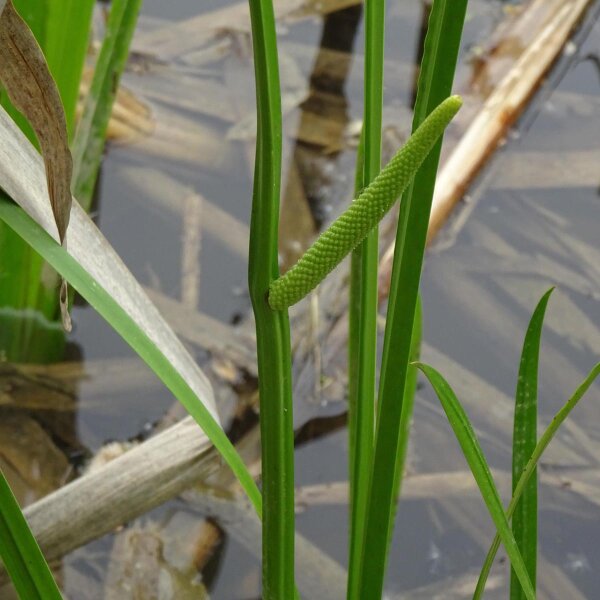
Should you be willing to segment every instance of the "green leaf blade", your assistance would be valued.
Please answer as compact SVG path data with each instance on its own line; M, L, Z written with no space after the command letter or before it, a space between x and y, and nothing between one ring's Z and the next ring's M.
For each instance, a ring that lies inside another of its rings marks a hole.
M43 555L2 472L0 470L0 556L20 598L30 600L61 600L61 595Z
M500 537L504 545L512 565L519 579L527 600L535 600L535 592L531 582L524 562L512 532L487 462L468 418L452 389L442 376L433 368L418 362L416 366L425 374L435 391L440 401L462 450Z
M353 390L353 396L349 398L348 426L353 443L349 454L351 495L350 502L350 540L347 594L348 600L356 598L363 542L375 424L375 409L377 346L378 261L379 257L378 228L376 225L352 253L352 274L350 294L357 309L350 312L350 331L356 342L349 347L356 371L350 374L349 383ZM365 0L364 33L365 38L364 97L363 126L356 170L354 197L357 198L363 189L374 180L381 170L382 122L386 0Z
M282 143L281 102L276 32L272 0L249 0L250 7L257 100L257 139L250 233L248 276L250 296L255 317L259 382L262 469L262 487L264 514L262 538L263 599L268 600L291 599L295 596L294 575L295 528L294 479L294 446L290 330L287 310L275 311L268 304L268 291L271 283L278 275L278 238Z
M228 439L213 413L163 351L135 321L113 296L114 291L109 292L98 281L23 210L7 198L4 194L0 194L0 220L4 221L70 283L81 295L115 330L134 350L155 373L180 402L203 430L231 468L260 516L262 512L260 492L239 455ZM76 216L70 227L77 227L78 220Z
M382 505L392 508L400 481L397 477L400 471L397 462L402 456L401 448L407 442L401 438L403 403L410 380L408 370L417 304L418 291L436 175L442 143L441 138L436 143L402 197L397 231L380 378L376 440L370 485L364 546L370 549L362 558L360 582L361 588L359 598L378 597L382 595L389 546L393 528L393 510L381 510ZM452 93L452 85L466 10L467 0L434 0L430 16L419 80L419 86L413 122L413 133L422 124L427 116L446 98Z
M512 462L512 476L513 494L520 478L537 444L538 394L538 377L540 348L543 322L552 289L546 292L539 302L531 318L525 337L521 356L515 402ZM536 585L537 553L537 521L538 517L537 498L537 474L535 469L517 505L512 520L512 530L525 564L534 589ZM515 571L511 569L510 600L523 600L525 596Z
M47 4L47 17L44 50L49 68L60 92L65 112L69 137L72 138L75 122L77 100L79 96L79 88L90 39L91 22L92 12L95 4L95 0L50 0Z
M592 368L584 380L577 388L572 396L555 416L550 424L541 437L514 490L512 499L506 511L507 518L511 518L524 490L542 455L560 427L600 374L600 362ZM472 600L480 600L483 596L487 580L496 554L500 544L500 539L497 534L491 545L481 570L474 595Z
M142 0L113 0L106 28L106 32L95 68L90 88L84 104L83 113L72 146L72 151L74 162L73 193L85 209L89 210L99 168L102 160L105 143L105 137L117 92L119 81L126 64Z

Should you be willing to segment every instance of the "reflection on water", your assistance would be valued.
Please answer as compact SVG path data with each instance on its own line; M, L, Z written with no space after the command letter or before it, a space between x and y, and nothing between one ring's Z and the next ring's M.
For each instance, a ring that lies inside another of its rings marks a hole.
M247 15L237 4L218 12L216 4L201 7L209 15L199 17L196 2L177 2L177 10L147 0L136 40L136 55L124 80L131 94L123 94L113 124L114 143L105 162L97 209L100 227L207 370L237 439L245 440L248 462L256 462L255 363L245 275L254 141L254 89ZM523 333L536 300L551 284L559 287L551 301L544 335L540 379L540 416L545 424L582 378L600 349L600 251L597 247L599 88L597 49L600 27L590 21L549 82L428 255L422 286L425 326L424 358L445 373L472 416L505 498L509 488L512 399ZM73 338L86 359L42 367L0 366L0 463L23 502L32 502L81 472L88 459L107 441L139 442L180 414L160 384L92 310L77 306ZM318 228L351 197L354 157L362 110L363 31L361 6L330 0L306 9L300 1L281 2L280 40L285 127L281 264L291 264ZM240 533L245 513L236 520L187 497L165 505L117 532L69 554L61 564L65 589L72 598L125 598L123 588L168 580L177 598L194 597L205 583L212 598L254 598L260 595L259 548ZM416 406L408 475L391 554L387 586L392 597L468 598L493 530L432 391L422 386ZM319 548L306 552L346 564L347 513L345 495L347 445L344 414L344 351L342 275L321 296L320 311L301 308L295 322L295 383L298 431L297 485L305 488L299 508L298 531ZM540 598L593 598L600 580L594 542L598 535L598 407L592 391L549 450L540 474ZM411 63L422 43L423 4L403 2L389 6L384 122L386 153L394 151L408 133L416 72ZM459 82L471 81L483 96L494 86L505 64L485 60L478 48L509 8L497 0L478 0L470 5ZM506 566L500 556L490 579L488 598L506 598ZM526 30L494 47L504 57L527 42ZM332 582L344 581L339 566L327 563ZM228 488L227 476L218 471L211 485ZM223 529L201 517L205 514L222 515ZM136 565L143 564L150 576L141 578ZM332 583L331 597L343 597Z

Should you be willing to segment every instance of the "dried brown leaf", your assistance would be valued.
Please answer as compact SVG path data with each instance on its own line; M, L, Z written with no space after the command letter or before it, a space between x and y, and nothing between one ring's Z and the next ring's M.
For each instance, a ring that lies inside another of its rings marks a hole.
M49 197L61 244L65 244L65 238L70 216L72 199L70 187L72 175L72 160L69 148L65 116L59 92L49 70L42 51L30 29L14 8L11 0L7 0L0 16L0 78L13 104L29 121L38 139L44 160ZM61 312L65 329L70 330L70 321L67 308L66 282L62 281L60 296Z

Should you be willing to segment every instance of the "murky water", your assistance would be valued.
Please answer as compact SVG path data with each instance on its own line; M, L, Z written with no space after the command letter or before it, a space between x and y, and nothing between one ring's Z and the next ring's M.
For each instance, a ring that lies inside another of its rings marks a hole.
M557 285L546 320L540 375L541 422L547 423L597 359L600 346L600 255L598 248L598 181L588 175L599 162L600 73L598 67L599 24L589 18L531 105L428 254L422 285L424 309L424 359L440 369L453 383L471 415L492 466L500 471L501 492L508 494L506 474L510 469L511 407L522 337L537 299L551 285ZM152 139L112 146L105 162L96 209L99 226L140 281L152 291L177 299L174 311L200 311L229 325L244 320L250 311L246 290L245 239L251 199L253 83L247 35L230 33L204 43L176 33L161 45L153 34L201 13L196 2L146 0L135 48L143 54L125 78L126 85L150 107L158 122ZM327 28L317 15L280 26L286 119L283 236L295 235L293 244L282 245L282 259L291 261L318 225L351 196L356 125L362 114L362 21L359 9L346 9L344 19L329 19ZM460 476L467 467L432 391L423 385L417 399L409 462L410 475L439 475L434 493L421 493L408 477L391 552L387 588L394 598L466 597L494 531L477 495L454 493L447 472ZM540 497L540 598L594 598L600 582L597 547L600 497L597 485L600 410L597 389L592 390L544 460ZM82 356L91 375L75 379L76 411L57 419L50 437L79 463L109 441L145 438L173 404L172 398L92 309L82 306L75 309L70 357ZM386 152L396 148L409 130L414 78L413 62L420 37L421 3L396 2L389 7L385 102ZM297 453L297 486L304 487L345 480L348 441L343 424L343 393L332 393L329 402L297 400L299 425L309 421ZM106 579L119 582L114 556L138 556L121 533L104 538L70 554L63 562L64 585L70 599L102 598ZM259 598L261 573L256 555L227 533L203 573L212 599ZM341 565L347 564L347 509L344 502L331 502L325 494L315 505L303 506L298 515L298 531ZM472 1L465 34L459 79L468 77L469 59L510 8L510 2ZM152 544L183 536L180 524L195 515L192 502L173 501L130 525L129 531L152 529L148 565L152 570ZM215 365L189 332L179 332L210 373L221 396L231 395L231 366ZM506 565L498 561L490 581L489 598L506 598ZM320 39L332 50L355 53L352 62L336 54L336 65L316 59ZM118 363L127 367L127 377L114 376ZM65 464L53 474L56 481L67 476ZM216 10L223 2L213 0L202 11ZM188 273L190 252L198 265ZM202 222L201 240L192 234Z

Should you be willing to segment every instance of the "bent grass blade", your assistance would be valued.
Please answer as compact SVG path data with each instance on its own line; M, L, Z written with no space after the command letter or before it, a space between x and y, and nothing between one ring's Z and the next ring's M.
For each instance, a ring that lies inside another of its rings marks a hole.
M55 268L111 325L142 358L181 402L202 428L234 472L260 515L262 511L260 494L254 481L220 426L210 383L121 260L80 206L74 201L71 213L68 250L59 245L57 232L47 197L42 159L3 109L0 111L0 185L21 207L17 206L5 197L0 202L0 217Z
M505 547L513 568L517 575L528 600L535 600L535 593L522 557L506 516L496 487L488 465L474 431L466 414L450 386L436 369L418 362L414 364L425 374L435 391L440 401L462 450L500 537Z
M512 498L506 510L506 518L511 518L527 484L544 452L560 427L600 374L600 363L598 363L592 369L568 401L554 417L537 444L514 490ZM497 535L494 539L484 562L473 598L473 600L480 600L483 596L485 585L501 540Z

